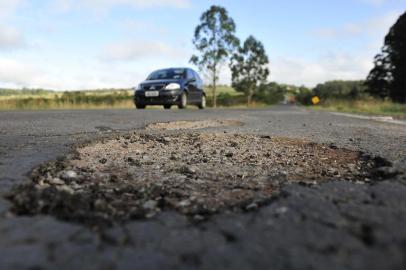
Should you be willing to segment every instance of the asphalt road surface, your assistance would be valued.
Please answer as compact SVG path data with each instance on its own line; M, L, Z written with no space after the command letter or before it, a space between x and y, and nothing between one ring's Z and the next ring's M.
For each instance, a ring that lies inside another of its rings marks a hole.
M15 216L11 210L13 205L6 199L0 196L0 269L402 269L406 269L406 181L404 174L406 166L406 125L397 124L310 111L291 106L276 106L271 109L257 110L197 110L173 111L150 110L144 111L126 110L73 111L15 112L0 112L0 193L6 196L14 186L30 182L30 173L32 169L46 162L68 154L73 145L119 133L142 131L150 123L186 120L239 120L245 125L241 126L207 128L204 132L218 132L256 134L304 139L318 143L327 143L335 147L361 151L373 157L380 157L389 161L393 168L388 171L399 171L396 177L384 171L369 183L360 183L344 181L330 181L316 185L289 184L283 187L281 193L271 203L256 210L243 213L226 212L217 214L200 223L194 223L182 215L172 211L161 213L151 219L136 220L98 232L79 224L70 223L48 216Z

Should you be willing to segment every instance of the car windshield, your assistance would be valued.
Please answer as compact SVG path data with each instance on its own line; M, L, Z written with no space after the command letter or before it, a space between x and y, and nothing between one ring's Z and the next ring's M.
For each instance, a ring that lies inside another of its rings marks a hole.
M148 80L157 80L176 79L181 79L185 77L185 69L167 69L163 70L159 70L152 73L147 79Z

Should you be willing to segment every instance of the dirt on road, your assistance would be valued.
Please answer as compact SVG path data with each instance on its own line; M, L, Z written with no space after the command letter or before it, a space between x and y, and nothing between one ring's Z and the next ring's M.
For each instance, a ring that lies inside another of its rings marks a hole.
M154 123L147 126L146 129L149 130L156 131L156 130L160 131L167 130L165 131L183 130L185 129L192 130L208 128L223 127L238 126L242 126L243 124L242 122L235 120L204 120L200 121L178 121L163 123Z

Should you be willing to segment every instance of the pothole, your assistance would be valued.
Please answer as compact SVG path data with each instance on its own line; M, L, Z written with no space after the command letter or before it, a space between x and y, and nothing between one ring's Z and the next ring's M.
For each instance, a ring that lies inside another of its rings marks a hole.
M23 215L48 214L62 219L99 227L138 218L149 218L161 211L173 209L198 220L221 211L245 211L255 209L266 203L277 194L284 183L299 182L314 184L331 179L337 179L351 181L368 181L369 173L376 165L374 160L364 158L357 152L326 145L312 143L301 140L254 135L212 134L198 134L190 133L162 135L134 134L79 147L74 155L64 160L47 164L33 171L33 183L17 187L8 197L14 202L14 212Z
M188 129L192 130L208 128L217 127L238 126L242 126L242 122L235 120L204 120L202 121L179 121L163 123L155 123L151 124L146 127L147 130L166 130L170 131Z

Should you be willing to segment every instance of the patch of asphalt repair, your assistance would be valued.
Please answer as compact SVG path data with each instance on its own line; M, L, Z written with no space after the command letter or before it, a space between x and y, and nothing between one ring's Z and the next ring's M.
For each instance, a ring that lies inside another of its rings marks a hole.
M239 121L227 120L223 121L210 121L162 123L154 124L147 127L148 133L136 132L94 142L77 147L74 153L63 159L46 164L34 170L31 183L18 186L7 197L14 203L13 212L18 215L48 214L63 220L81 223L99 229L136 219L152 218L159 213L174 210L185 215L194 221L205 221L215 214L226 212L245 212L255 210L279 196L282 187L293 183L313 186L331 181L347 181L360 184L369 184L372 177L383 179L394 177L399 173L391 168L390 162L378 157L373 158L358 152L339 148L334 145L318 144L304 140L292 139L263 135L184 132L167 132L188 129L197 129L223 125L242 125Z

